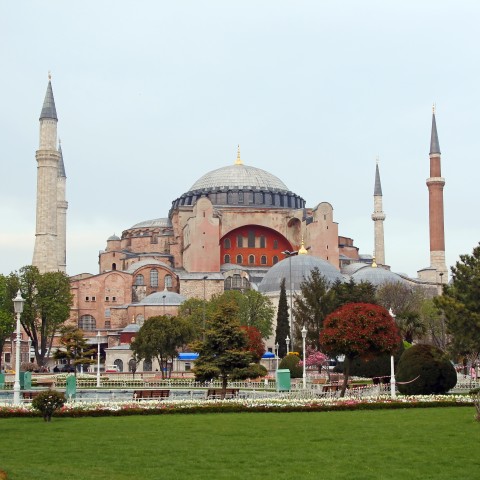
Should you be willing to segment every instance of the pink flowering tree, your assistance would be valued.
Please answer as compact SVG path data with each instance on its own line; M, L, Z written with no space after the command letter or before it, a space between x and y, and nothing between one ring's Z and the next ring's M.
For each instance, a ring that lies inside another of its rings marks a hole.
M328 365L328 356L311 346L307 346L306 351L306 362L305 360L306 367L314 367L318 369L318 372L321 372L322 367ZM299 366L303 366L303 361L299 361Z

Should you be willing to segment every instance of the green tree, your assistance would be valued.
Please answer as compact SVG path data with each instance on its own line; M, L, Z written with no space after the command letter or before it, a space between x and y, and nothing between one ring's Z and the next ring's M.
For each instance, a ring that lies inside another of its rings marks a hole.
M13 275L8 276L0 275L0 369L1 371L3 355L2 355L5 342L13 333L15 331L16 321L14 313L13 301L12 300L16 295L18 288L18 283L15 276Z
M192 331L192 340L197 340L201 339L204 331L203 319L205 314L205 324L208 324L211 315L210 311L212 308L210 302L203 302L203 300L196 298L190 298L181 304L177 316L190 324Z
M415 339L422 338L425 334L427 330L422 314L422 306L426 298L425 290L420 287L414 287L398 282L384 284L377 289L377 299L379 303L387 309L391 309L395 316L395 320L404 339L411 344Z
M68 365L73 365L75 368L75 375L77 374L77 365L96 363L91 357L96 354L97 350L87 343L82 331L73 325L64 325L60 330L60 347L53 353L53 358L57 360L66 360Z
M365 282L355 283L353 279L348 282L342 282L338 280L332 285L330 290L333 296L332 303L332 311L347 303L362 303L377 304L376 295L376 287L369 282Z
M253 361L253 355L248 350L248 342L247 335L242 331L238 316L238 306L233 302L220 304L205 334L205 341L197 342L191 347L199 354L193 370L197 381L208 381L214 378L220 378L222 382L222 398L224 398L229 378L234 379L241 379L257 377L262 370Z
M434 304L445 316L447 332L451 335L451 348L454 354L468 355L472 357L477 357L480 347L480 245L475 247L471 255L461 255L455 266L451 268L452 276L452 282L443 286L443 295L434 298Z
M192 328L190 324L182 318L171 316L154 316L146 320L131 343L131 348L136 361L143 359L151 361L155 358L158 360L163 378L171 377L171 366L173 363L173 359L177 356L179 348L187 344L192 339Z
M22 295L25 300L24 309L21 318L22 326L32 341L37 364L42 367L45 362L45 358L51 349L55 332L60 328L69 317L72 300L69 277L64 272L49 272L41 274L35 266L24 266L17 276Z
M289 315L287 299L286 293L285 278L283 278L281 282L280 289L280 294L278 306L277 317L276 329L275 336L275 343L279 346L278 351L278 355L281 359L288 353L285 340L290 335L289 320Z
M341 396L343 397L347 388L350 371L350 366L353 360L358 357L368 359L386 353L393 353L398 347L400 337L398 330L392 318L386 309L378 305L359 303L351 303L342 306L327 316L324 323L324 327L320 335L320 342L322 346L322 351L334 356L345 355L344 368L344 382L342 387Z
M240 324L249 327L256 327L261 333L263 339L267 338L271 336L273 332L273 326L274 308L270 299L258 291L252 290L247 290L243 292L236 290L227 290L223 294L212 297L209 313L212 314L220 303L229 303L233 301L238 306L238 317Z
M305 326L307 330L307 343L313 345L315 349L320 350L319 341L319 337L325 317L335 309L334 294L329 291L329 283L316 266L310 273L309 277L304 279L300 286L301 294L295 295L294 314L295 322L297 327L295 337L301 340L300 328Z

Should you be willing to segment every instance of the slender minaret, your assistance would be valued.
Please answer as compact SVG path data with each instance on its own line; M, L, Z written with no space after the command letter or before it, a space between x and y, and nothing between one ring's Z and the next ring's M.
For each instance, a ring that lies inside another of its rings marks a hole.
M59 139L58 153L60 154L57 176L57 253L58 269L61 271L66 272L66 223L68 204L66 200L66 177L61 144Z
M430 177L426 182L429 193L429 222L430 244L430 268L437 270L437 275L447 273L447 269L445 261L444 215L443 190L445 184L445 180L441 175L441 155L437 133L435 113L435 107L433 108L430 151ZM435 280L440 282L440 276Z
M50 76L41 114L39 119L40 123L40 135L39 148L36 153L37 167L37 192L36 215L36 235L34 252L32 264L38 267L41 273L58 270L57 243L57 193L58 171L60 155L57 149L57 124L58 120L54 100Z
M383 211L383 200L378 161L378 157L377 159L375 176L374 195L374 211L371 216L371 217L374 222L374 237L375 251L374 255L376 263L381 265L385 265L384 229L384 225L383 224L386 217Z

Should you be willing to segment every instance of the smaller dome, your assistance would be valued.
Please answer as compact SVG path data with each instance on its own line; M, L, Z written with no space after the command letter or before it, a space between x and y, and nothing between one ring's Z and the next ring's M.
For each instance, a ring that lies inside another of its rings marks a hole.
M147 296L138 303L144 304L153 305L180 305L187 299L181 295L177 293L164 290L165 291L157 292L153 293Z
M283 278L285 278L287 291L290 291L290 281L291 279L292 291L300 291L300 285L304 280L309 278L310 272L317 267L321 275L331 284L338 280L343 282L345 279L341 273L329 262L318 257L306 254L300 254L283 260L271 267L259 285L259 291L262 293L276 292L280 291L280 285Z
M134 323L131 323L125 327L122 331L122 333L137 332L140 330L140 326L138 324Z
M140 222L130 227L130 229L139 228L149 228L166 227L170 227L172 226L170 221L169 218L158 218L156 219L148 220Z
M379 286L388 283L397 283L406 284L407 282L397 274L388 270L384 268L378 267L367 266L358 270L354 273L351 276L355 283L365 282L369 282L375 286Z
M121 240L120 237L119 237L115 234L114 234L109 237L108 237L107 241L119 241Z

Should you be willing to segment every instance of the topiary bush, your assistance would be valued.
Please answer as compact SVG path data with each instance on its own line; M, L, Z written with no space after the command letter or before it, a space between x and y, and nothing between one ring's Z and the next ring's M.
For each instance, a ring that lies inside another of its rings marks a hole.
M303 367L299 366L300 359L297 355L287 354L281 361L279 365L279 369L286 369L290 370L290 374L291 378L303 378Z
M414 345L403 353L397 367L396 377L398 390L403 394L412 395L444 394L454 387L457 381L457 375L454 367L444 352L435 346L423 344Z
M52 416L55 411L59 409L65 404L66 400L65 396L63 393L53 390L48 390L38 394L32 401L32 407L37 410L40 411L45 421L50 422Z

